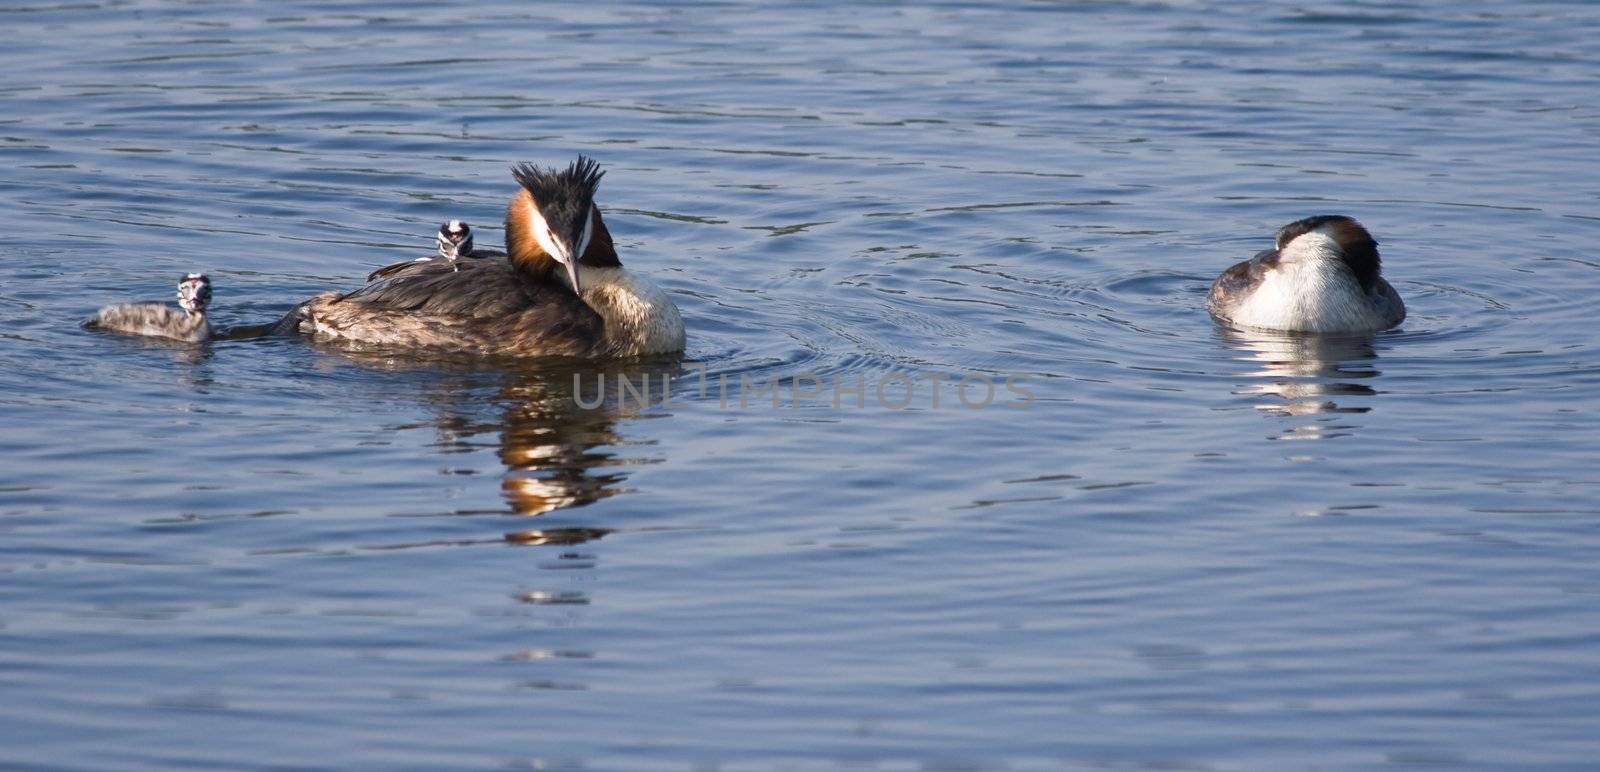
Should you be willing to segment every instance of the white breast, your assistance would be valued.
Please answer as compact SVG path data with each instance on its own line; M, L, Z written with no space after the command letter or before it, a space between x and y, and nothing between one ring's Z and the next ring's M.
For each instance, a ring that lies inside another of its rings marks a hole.
M584 299L606 321L606 338L621 357L682 352L685 344L685 327L680 313L668 294L648 278L631 273L624 268L595 268L582 266L580 278Z
M1386 298L1367 294L1338 257L1337 247L1325 235L1314 233L1300 237L1282 251L1275 267L1265 272L1259 284L1228 311L1228 320L1237 325L1275 330L1323 333L1382 331L1396 323Z

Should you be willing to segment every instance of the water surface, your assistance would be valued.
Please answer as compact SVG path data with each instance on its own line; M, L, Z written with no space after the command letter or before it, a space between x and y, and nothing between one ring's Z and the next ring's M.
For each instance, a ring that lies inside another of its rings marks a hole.
M0 203L11 236L0 250L0 760L16 768L1126 769L1586 768L1600 752L1600 473L1600 362L1592 310L1600 285L1593 150L1600 139L1600 10L1582 3L1284 5L1271 3L557 4L44 2L1 8ZM563 164L582 151L608 167L600 198L624 261L671 289L691 326L685 360L606 367L471 364L344 354L288 339L179 346L87 333L75 322L113 300L168 297L182 272L209 271L223 324L266 321L315 291L354 286L373 267L428 252L437 223L459 216L496 245L512 161ZM1356 215L1374 232L1411 316L1400 330L1358 338L1310 339L1220 331L1202 312L1208 281L1299 216ZM602 373L655 383L655 402L580 406ZM992 404L963 405L961 379L1001 384ZM739 389L779 379L781 407Z

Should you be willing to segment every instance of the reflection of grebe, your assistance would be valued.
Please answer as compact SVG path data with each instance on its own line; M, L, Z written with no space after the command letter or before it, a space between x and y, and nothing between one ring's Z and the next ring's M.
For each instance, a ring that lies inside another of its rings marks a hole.
M1354 425L1329 422L1333 414L1361 414L1370 412L1372 408L1364 404L1348 404L1347 399L1377 396L1379 392L1365 382L1376 378L1381 374L1373 365L1377 358L1372 335L1331 336L1223 330L1223 338L1243 355L1237 358L1255 367L1242 373L1250 381L1234 394L1266 396L1270 400L1254 406L1257 410L1273 415L1302 417L1328 416L1298 423L1285 429L1273 438L1284 440L1324 439L1343 436L1358 427Z
M596 410L578 404L579 375L588 375L590 365L543 362L497 362L493 368L479 369L461 361L397 358L378 352L347 350L341 356L368 366L391 371L420 368L429 373L445 372L443 379L428 378L419 397L432 415L436 434L434 446L447 455L492 449L506 471L500 483L501 493L514 514L533 515L580 506L624 492L630 468L653 459L637 457L639 445L620 457L615 449L627 445L616 425L628 415L625 405L610 403ZM675 362L646 360L608 364L608 371L636 382L661 382L682 373Z
M325 293L295 308L280 326L324 340L389 348L414 348L484 355L611 357L679 353L684 346L684 326L677 308L662 288L623 269L593 196L603 173L593 160L581 157L563 171L519 163L512 171L521 188L511 201L506 217L507 260L436 261L419 269L402 270L348 294Z
M436 268L442 259L454 271L459 271L458 260L480 258L505 258L505 253L492 250L479 250L474 247L472 230L468 224L460 220L450 220L442 225L436 235L437 254L409 261L392 264L374 271L366 277L369 283L385 278L394 277L404 272L423 271Z
M136 335L166 338L188 342L208 341L212 333L206 311L212 295L211 285L207 276L198 272L184 275L178 285L178 301L181 311L162 303L142 303L118 304L101 308L95 317L85 322L86 327Z
M1405 306L1395 289L1382 276L1376 240L1354 219L1338 214L1301 219L1282 227L1277 234L1275 247L1229 268L1213 284L1207 298L1207 310L1220 321L1242 327L1297 332L1326 333L1374 332L1395 326L1405 319Z

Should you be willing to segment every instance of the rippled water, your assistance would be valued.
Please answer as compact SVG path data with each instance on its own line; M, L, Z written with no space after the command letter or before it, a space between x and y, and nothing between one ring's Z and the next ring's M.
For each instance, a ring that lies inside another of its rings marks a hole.
M0 7L0 205L10 236L0 248L0 761L17 768L1120 769L1586 767L1600 754L1600 425L1600 364L1592 308L1600 288L1596 10L1590 3L1216 3L650 4L47 2ZM483 365L349 356L294 340L230 341L197 348L89 334L75 324L106 301L166 297L183 271L210 271L223 324L266 321L317 290L355 286L372 267L428 251L438 222L462 216L496 244L513 160L563 163L582 151L609 168L600 196L625 261L671 289L691 326L686 360L600 368ZM1221 332L1201 308L1208 281L1292 219L1331 211L1356 215L1373 230L1412 315L1401 330L1352 340ZM578 405L602 374L653 383L655 404ZM959 400L960 380L998 385L994 402L974 409ZM778 378L782 406L738 388Z

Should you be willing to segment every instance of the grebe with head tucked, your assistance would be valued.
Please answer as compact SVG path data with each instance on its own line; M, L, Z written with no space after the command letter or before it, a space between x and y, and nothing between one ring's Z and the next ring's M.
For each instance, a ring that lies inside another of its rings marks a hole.
M213 293L208 276L200 273L191 273L184 276L178 284L178 300L181 311L162 303L135 303L111 305L100 309L95 316L84 323L85 327L150 337L159 337L188 342L198 342L210 339L213 333L205 311Z
M593 196L604 173L593 160L581 156L563 171L518 163L512 172L520 187L506 210L507 260L436 261L412 264L349 294L326 293L304 303L285 318L283 325L321 340L364 346L425 349L483 355L612 357L675 353L683 350L685 335L682 318L668 295L654 283L623 268Z
M1229 268L1213 283L1207 298L1207 310L1219 321L1241 327L1293 332L1330 333L1375 332L1393 327L1404 321L1406 310L1398 293L1380 274L1380 259L1375 239L1355 220L1342 214L1309 217L1284 225L1277 233L1275 247Z
M464 259L506 257L503 252L492 250L479 250L474 247L472 230L466 222L459 220L449 220L441 226L436 235L437 254L389 265L371 272L366 279L369 283L382 278L391 277L405 271L426 270L418 267L429 265L438 266L440 259L454 271L460 270L457 261Z

